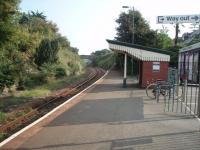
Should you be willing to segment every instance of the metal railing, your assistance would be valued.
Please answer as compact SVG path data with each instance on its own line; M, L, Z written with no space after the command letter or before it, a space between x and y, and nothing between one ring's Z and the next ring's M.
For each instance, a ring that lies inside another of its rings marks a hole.
M57 103L60 104L59 101L63 102L67 100L64 98L68 98L68 96L73 95L80 91L86 87L91 83L95 81L101 77L105 72L104 70L100 69L93 69L86 79L82 80L71 85L63 91L60 93L49 99L42 104L41 104L26 114L25 114L22 116L16 118L12 121L7 122L4 124L0 125L0 133L8 133L13 131L18 128L20 128L21 125L26 124L37 116L40 116L40 114L43 114L43 109L48 109L49 106ZM51 106L49 109L52 109Z
M171 91L169 96L164 96L164 111L171 112L181 113L186 114L195 115L193 116L198 116L198 108L199 90L199 85L197 84L189 84L188 85L187 80L184 80L183 84L179 85L180 84L173 84Z
M167 81L158 82L156 81L149 83L146 89L146 92L147 96L153 99L156 99L157 102L164 102L164 111L167 112L173 112L177 113L193 115L194 116L200 118L200 84L191 84L194 83L198 83L188 79L188 75L184 75L184 78L182 78L182 83L179 83L179 79L178 70L175 68L169 68ZM193 78L194 74L192 74L192 80ZM199 82L200 80L200 75L199 77Z

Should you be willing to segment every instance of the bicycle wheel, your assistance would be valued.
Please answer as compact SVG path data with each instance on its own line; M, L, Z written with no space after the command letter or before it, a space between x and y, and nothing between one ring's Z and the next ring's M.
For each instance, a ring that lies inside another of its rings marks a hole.
M160 93L164 96L169 96L170 92L171 89L169 85L161 85L160 88Z
M154 83L150 84L146 87L146 94L149 98L154 99L156 98L156 86L158 86Z

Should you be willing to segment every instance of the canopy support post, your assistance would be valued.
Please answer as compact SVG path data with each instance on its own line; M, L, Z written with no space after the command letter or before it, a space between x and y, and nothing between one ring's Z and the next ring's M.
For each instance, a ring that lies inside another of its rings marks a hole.
M125 53L124 56L124 74L123 83L123 87L126 88L127 86L126 79L127 81L127 53Z

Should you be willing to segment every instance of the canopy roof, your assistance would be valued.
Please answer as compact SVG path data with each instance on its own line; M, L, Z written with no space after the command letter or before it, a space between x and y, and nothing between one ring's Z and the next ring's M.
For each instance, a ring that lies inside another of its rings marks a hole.
M179 53L180 53L192 50L200 49L200 42L183 48L181 49L180 49Z
M164 61L169 62L170 60L170 55L168 55L168 52L164 50L148 47L135 44L126 43L117 41L109 40L106 41L109 43L109 49L114 50L112 51L117 51L119 53L126 53L130 55L139 60L144 61Z

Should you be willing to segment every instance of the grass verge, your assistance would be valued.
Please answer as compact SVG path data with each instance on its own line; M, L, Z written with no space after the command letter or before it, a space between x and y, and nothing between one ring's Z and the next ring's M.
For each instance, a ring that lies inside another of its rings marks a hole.
M48 96L52 94L52 92L56 91L57 90L62 89L77 81L81 80L87 77L87 74L81 74L81 75L66 77L61 79L53 80L52 80L46 84L39 86L36 87L32 89L29 89L22 91L14 93L13 96L11 96L4 98L0 99L0 112L9 112L10 110L10 108L17 107L22 104L32 100L35 98L47 97Z

